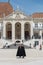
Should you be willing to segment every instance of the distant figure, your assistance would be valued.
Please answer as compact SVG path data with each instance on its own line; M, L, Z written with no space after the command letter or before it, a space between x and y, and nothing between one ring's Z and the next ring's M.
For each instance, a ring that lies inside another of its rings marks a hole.
M40 43L40 48L38 49L42 50L42 45Z
M8 43L7 43L2 47L5 48L8 46Z
M36 48L36 43L34 43L34 48Z
M15 41L14 46L16 46L16 42Z
M31 42L29 48L33 48L31 46Z
M10 47L7 42L3 47L4 48L9 48Z
M22 57L21 56L24 58L26 56L25 49L22 43L18 48L16 56Z

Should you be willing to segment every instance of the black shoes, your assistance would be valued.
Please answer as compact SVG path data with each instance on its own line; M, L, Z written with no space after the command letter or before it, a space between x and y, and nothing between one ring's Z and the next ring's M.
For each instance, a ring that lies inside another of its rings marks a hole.
M22 56L23 59L25 57L23 56ZM19 58L21 58L21 57L20 55Z

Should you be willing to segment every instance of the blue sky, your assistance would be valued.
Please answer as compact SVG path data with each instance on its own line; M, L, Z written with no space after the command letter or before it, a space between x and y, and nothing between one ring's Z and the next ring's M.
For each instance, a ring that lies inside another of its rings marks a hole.
M17 5L21 11L25 12L25 14L29 14L29 15L36 12L43 12L43 0L10 0L10 2L14 9L15 11L17 9ZM0 0L0 2L8 2L8 0Z

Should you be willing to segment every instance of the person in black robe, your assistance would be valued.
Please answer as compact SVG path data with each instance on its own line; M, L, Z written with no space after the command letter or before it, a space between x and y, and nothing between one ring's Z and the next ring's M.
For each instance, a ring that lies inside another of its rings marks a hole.
M42 50L42 45L40 43L40 48L38 49Z
M18 48L16 56L22 57L21 56L24 58L26 56L25 49L22 43Z

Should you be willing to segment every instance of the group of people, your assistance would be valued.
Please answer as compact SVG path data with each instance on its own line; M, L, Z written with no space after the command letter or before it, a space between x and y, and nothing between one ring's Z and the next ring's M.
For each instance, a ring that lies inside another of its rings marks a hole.
M23 59L26 55L25 49L23 44L20 44L18 48L16 56L19 56L20 58L23 57Z

